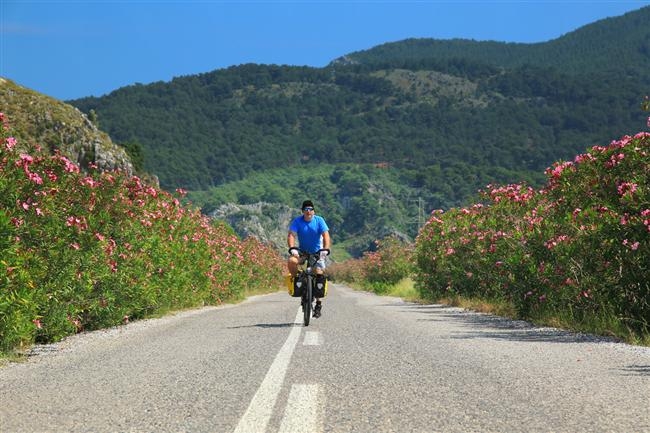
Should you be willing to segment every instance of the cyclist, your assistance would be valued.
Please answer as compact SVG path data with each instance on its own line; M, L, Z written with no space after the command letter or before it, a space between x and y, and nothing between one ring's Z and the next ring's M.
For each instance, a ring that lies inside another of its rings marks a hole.
M293 277L297 276L299 264L303 263L306 258L307 254L320 253L320 258L316 265L316 273L322 275L326 266L325 262L325 258L329 255L331 242L328 225L323 217L316 215L314 206L312 200L306 200L301 204L302 215L295 218L290 224L287 239L287 244L289 248L289 258L287 264L288 270ZM314 317L320 317L322 305L321 299L317 298L316 305L314 309Z

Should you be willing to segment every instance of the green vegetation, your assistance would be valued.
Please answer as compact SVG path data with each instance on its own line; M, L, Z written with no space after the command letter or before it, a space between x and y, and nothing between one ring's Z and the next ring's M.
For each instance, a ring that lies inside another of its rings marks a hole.
M0 277L0 353L22 348L36 342L52 342L76 332L114 326L130 320L159 315L172 310L240 300L249 292L276 290L280 281L284 263L272 249L253 238L241 240L224 224L209 220L196 209L182 206L179 201L182 190L175 196L145 184L136 176L129 177L122 172L81 172L78 166L65 157L36 150L18 146L16 139L10 135L4 114L0 115Z
M633 137L625 136L607 146L597 146L569 161L559 161L546 171L547 181L542 189L535 189L525 184L490 186L481 193L481 201L467 207L435 212L420 232L414 245L390 238L378 243L377 250L328 268L332 278L377 293L404 297L416 301L434 301L574 330L619 337L631 343L650 345L650 176L650 133L642 132ZM416 286L410 286L408 277L413 277ZM644 102L645 109L650 109L647 97Z
M90 168L111 171L117 169L132 173L133 166L124 148L113 143L107 133L97 129L96 125L90 119L83 116L78 109L55 99L23 87L7 79L0 78L0 106L5 114L11 113L13 132L18 142L18 149L22 151L39 147L46 153L63 155L78 164L82 170ZM97 121L97 113L91 113L92 117ZM144 166L140 160L138 165ZM138 156L136 150L134 157Z
M429 69L444 70L454 75L464 73L471 78L489 75L495 70L503 68L513 69L528 65L538 67L550 67L563 73L580 77L586 73L603 72L621 75L637 74L646 75L650 67L650 45L647 24L650 20L650 7L645 7L618 17L605 19L588 25L549 42L536 44L506 43L457 39L452 40L410 39L404 41L383 44L371 49L349 54L334 62L341 64L351 64L361 68L383 69L397 65L410 69Z
M637 101L639 88L648 84L639 77L621 81L618 76L600 76L589 74L576 78L548 68L520 67L474 81L468 80L451 95L437 89L441 75L432 75L428 84L430 91L402 89L390 82L394 71L387 70L382 78L366 73L338 71L333 76L316 69L304 72L309 83L289 80L297 74L294 67L247 65L197 76L176 79L169 83L127 87L101 98L89 98L71 102L84 111L95 109L102 120L101 125L117 143L138 141L144 148L146 170L159 176L162 187L201 190L268 169L310 167L323 163L389 164L395 168L418 172L422 177L412 182L414 187L436 186L453 201L466 199L472 188L465 185L480 176L494 182L497 174L523 174L533 178L553 161L576 153L595 141L612 138L620 131L634 128L641 119ZM241 83L226 95L216 98L209 91L219 79ZM446 169L454 173L441 184L430 185L428 173ZM384 81L384 87L392 91L369 91L380 86L367 84L368 89L356 81ZM466 86L477 88L472 97L467 96Z
M394 237L388 236L380 241L376 241L373 250L365 252L361 258L353 259L330 266L327 271L330 278L336 281L344 281L355 286L381 294L389 294L397 296L398 292L409 295L413 294L409 281L415 270L412 253L414 249L412 245Z
M336 242L337 253L347 251L352 254L357 255L369 248L376 238L369 233L378 234L400 233L404 236L414 237L417 232L417 190L405 187L406 183L399 177L402 172L389 168L380 168L368 165L344 164L340 165L324 165L287 171L278 169L254 174L241 181L229 183L202 193L191 193L187 196L195 203L204 203L202 211L209 215L216 207L230 202L244 204L260 201L286 203L292 206L295 215L303 199L310 198L317 204L318 212L326 218ZM281 246L285 245L286 227L283 227ZM346 244L341 243L342 238L348 240Z
M121 144L121 145L125 150L129 157L133 165L133 167L136 173L142 173L144 170L144 152L143 148L141 144L136 142L129 142Z
M633 137L626 136L606 147L596 146L568 162L559 162L547 171L549 181L541 191L522 184L488 188L483 194L484 201L468 207L437 212L418 236L415 256L417 265L416 280L418 288L427 297L454 297L477 298L511 305L517 317L571 326L576 329L621 336L630 340L648 340L650 333L650 210L650 133L640 133Z
M464 189L472 187L476 191L492 178L503 181L509 178L505 173L482 174L479 168L464 167L463 171L469 177L471 173L476 180L454 190L445 183L457 178L453 168L437 168L424 175L415 170L398 169L388 165L348 164L324 164L286 169L268 170L254 173L239 181L229 182L205 191L190 191L187 198L209 216L214 210L229 203L252 204L261 201L265 203L283 203L293 209L295 213L303 199L308 197L317 203L318 212L326 218L335 241L336 259L342 261L347 255L358 256L371 247L376 239L394 234L404 239L414 239L426 218L428 206L447 208L456 204L463 195L471 195ZM227 218L229 222L240 235L250 230L246 218ZM282 227L283 231L272 241L284 251L286 227Z
M626 131L636 131L644 116L638 105L638 95L650 86L648 51L650 7L623 16L598 22L550 42L538 44L513 44L454 40L446 41L415 39L387 44L359 53L353 53L322 68L248 64L146 85L138 84L116 90L109 95L69 101L87 114L94 110L101 126L117 143L141 143L144 171L157 175L163 188L170 190L180 187L193 191L210 191L191 195L196 205L208 209L227 199L245 203L264 201L292 205L302 194L287 197L286 186L293 190L294 178L310 179L325 165L389 167L404 193L399 200L404 212L388 230L414 234L403 222L416 217L404 200L421 198L426 213L433 209L460 206L470 200L477 190L490 183L503 184L524 181L535 187L543 185L542 171L555 161L569 158L596 142L606 142ZM328 201L320 208L334 221L340 221L338 242L347 245L351 236L375 239L386 234L346 226L360 222L341 213L347 202ZM359 201L374 204L368 190L361 189L355 197ZM341 175L336 188L348 189L346 176ZM261 181L258 188L245 181L250 175ZM346 252L357 255L354 246Z

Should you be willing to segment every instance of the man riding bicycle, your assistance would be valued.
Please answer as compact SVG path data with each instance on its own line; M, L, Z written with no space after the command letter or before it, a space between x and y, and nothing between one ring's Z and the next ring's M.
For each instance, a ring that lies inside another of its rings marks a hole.
M323 217L315 214L315 208L311 200L305 200L302 204L302 215L295 218L290 224L287 239L287 243L290 255L287 264L291 276L295 278L298 272L298 266L304 262L308 254L320 253L320 259L315 265L317 275L322 275L326 266L325 259L329 254L331 241L328 226ZM314 317L320 317L322 305L320 297L318 298L314 310ZM297 239L298 247L296 244Z

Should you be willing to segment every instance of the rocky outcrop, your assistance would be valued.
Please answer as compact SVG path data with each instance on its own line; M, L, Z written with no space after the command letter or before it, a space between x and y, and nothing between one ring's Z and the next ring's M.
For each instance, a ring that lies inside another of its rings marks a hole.
M0 77L0 109L8 118L13 131L19 141L19 145L27 149L34 146L39 146L52 152L57 151L79 164L82 169L87 169L91 163L105 171L120 170L130 175L134 173L132 162L124 149L113 143L108 135L100 130L78 109L55 99L18 85L10 80Z
M240 237L244 238L248 236L252 236L266 243L272 244L278 251L285 252L288 226L292 218L298 216L295 210L285 205L280 204L259 202L259 203L243 205L233 204L224 204L213 211L208 215L213 218L225 221L231 226Z

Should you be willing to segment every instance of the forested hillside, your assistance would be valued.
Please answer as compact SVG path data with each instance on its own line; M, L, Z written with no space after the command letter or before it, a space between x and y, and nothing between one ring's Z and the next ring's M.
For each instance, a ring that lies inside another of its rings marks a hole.
M348 54L332 62L332 64L354 64L367 69L381 69L387 67L431 68L437 69L443 67L460 71L469 60L479 65L489 65L496 68L513 68L529 65L541 67L551 67L563 73L580 76L586 73L615 73L648 75L650 68L650 35L648 30L650 19L650 7L646 7L619 17L605 19L586 26L549 42L533 44L513 43L506 44L492 41L415 39L385 44L366 50Z
M109 95L69 101L86 113L96 112L100 128L108 132L115 142L143 147L145 170L158 175L162 187L204 191L219 187L211 193L196 194L200 204L214 209L229 195L239 202L252 203L263 200L287 200L286 196L268 191L291 191L290 205L296 205L303 195L317 196L327 203L323 210L340 222L339 233L354 236L377 229L376 219L355 221L359 230L352 229L342 210L351 202L329 203L319 184L300 185L282 180L261 191L242 186L247 192L232 192L240 180L269 171L268 180L284 178L276 173L286 172L291 179L306 178L323 164L387 168L404 190L398 200L403 204L413 197L423 200L425 210L461 204L487 183L502 183L525 180L538 185L546 168L555 161L571 157L595 144L605 144L622 134L636 132L646 123L639 103L650 87L650 7L623 16L600 21L549 42L537 44L410 39L343 56L324 68L248 64L146 85L138 84L116 90ZM395 231L415 232L399 221L412 221L416 216L410 209L398 219L382 214ZM331 173L318 183L345 191L352 189ZM362 184L356 191L360 198L368 193L371 184ZM349 195L335 192L330 197ZM231 193L223 193L226 183Z

